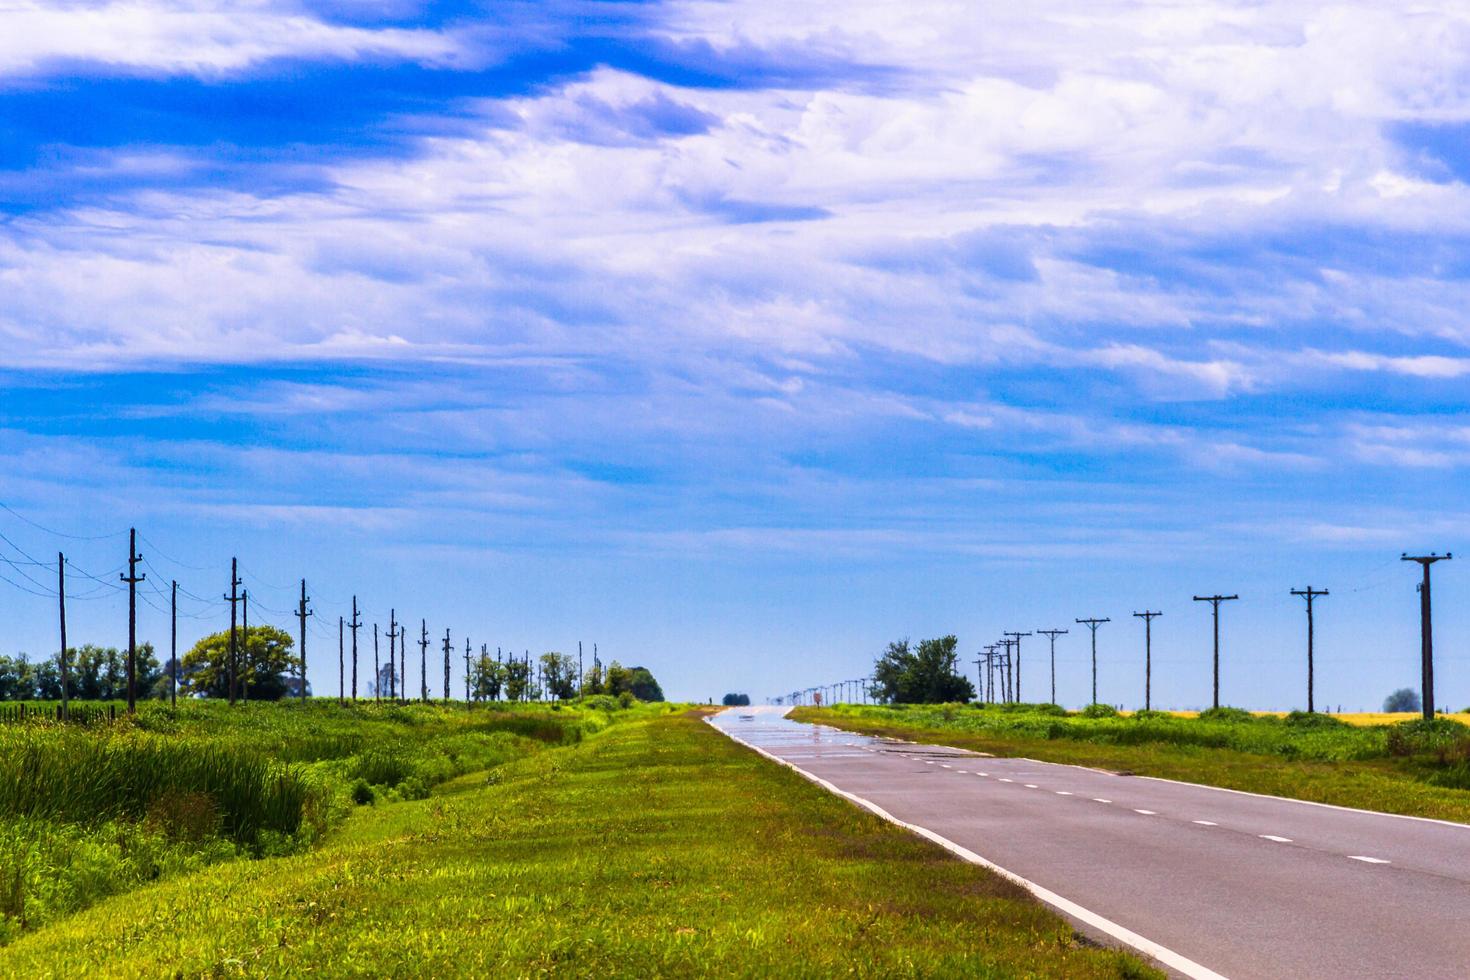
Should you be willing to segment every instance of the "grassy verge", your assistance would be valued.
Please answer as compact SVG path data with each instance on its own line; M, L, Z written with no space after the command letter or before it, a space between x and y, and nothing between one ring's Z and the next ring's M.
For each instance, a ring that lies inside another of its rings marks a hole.
M0 973L39 977L102 971L112 975L207 974L541 975L1026 976L1108 977L1154 975L1132 955L1079 943L1066 923L1005 881L865 813L716 734L695 717L663 715L616 724L594 738L447 783L428 800L356 812L338 834L312 853L222 865L115 900L28 936L0 954Z
M1470 729L1450 720L1372 727L1333 724L1332 719L1293 723L1289 719L1250 716L1227 709L1214 717L1187 718L1159 713L1093 718L1061 714L1053 706L978 707L960 705L840 706L829 708L798 708L791 714L796 720L826 724L854 731L966 748L997 755L1088 766L1351 807L1470 823L1470 798L1467 761L1470 756Z
M0 945L33 928L61 919L103 898L163 878L193 872L217 862L293 853L311 848L355 806L426 798L431 787L469 771L483 770L551 746L574 743L627 712L609 703L574 707L521 706L469 711L461 706L309 703L226 705L190 701L174 711L161 704L142 704L137 717L81 728L48 722L44 711L29 723L0 726Z

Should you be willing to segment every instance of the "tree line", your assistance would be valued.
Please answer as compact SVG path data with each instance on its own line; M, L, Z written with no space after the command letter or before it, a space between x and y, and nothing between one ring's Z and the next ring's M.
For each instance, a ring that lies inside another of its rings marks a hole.
M663 691L649 670L641 666L625 667L615 660L605 666L598 660L580 676L577 657L550 651L533 660L484 654L470 660L468 694L476 701L567 700L580 694L622 696L644 701L663 701ZM293 639L288 632L268 625L237 629L237 672L242 693L250 700L278 700L298 693L300 683ZM112 700L126 697L126 650L88 645L68 649L69 680L67 696L80 700ZM228 698L230 634L228 630L202 637L181 659L177 668L179 697ZM33 661L22 653L15 657L0 655L0 700L61 700L63 690L58 656ZM137 647L137 690L145 697L168 699L174 674L172 662L160 662L151 643L144 642ZM368 696L419 697L423 691L408 691L392 666L384 662L368 686Z

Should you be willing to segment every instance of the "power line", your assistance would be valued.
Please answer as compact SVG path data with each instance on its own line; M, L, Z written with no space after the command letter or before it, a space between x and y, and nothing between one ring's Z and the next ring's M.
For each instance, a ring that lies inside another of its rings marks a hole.
M120 536L128 532L120 531L97 535L81 535L71 534L53 529L38 523L18 512L5 503L0 502L0 508L25 523L46 533L72 540L97 541Z

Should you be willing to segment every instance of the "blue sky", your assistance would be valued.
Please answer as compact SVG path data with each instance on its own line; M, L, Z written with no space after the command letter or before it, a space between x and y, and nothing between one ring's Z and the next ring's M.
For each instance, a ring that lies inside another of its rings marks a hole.
M861 673L886 640L954 632L971 652L1006 631L1112 616L1099 635L1101 697L1130 706L1141 699L1142 626L1129 613L1155 608L1156 700L1191 707L1208 701L1209 619L1193 593L1240 592L1225 614L1224 699L1255 708L1302 703L1305 618L1290 587L1330 587L1319 609L1319 702L1366 708L1418 676L1415 580L1399 551L1463 548L1470 437L1470 19L1458 3L1421 4L1411 16L1371 3L844 3L670 2L260 3L20 3L0 14L0 500L47 531L0 511L6 559L68 557L100 576L125 558L123 538L73 539L140 527L155 580L217 597L238 554L263 616L280 622L302 575L319 601L314 685L333 690L334 620L357 593L369 623L401 615L493 647L591 650L652 668L673 696L766 695ZM1456 561L1436 579L1440 700L1470 705L1470 618ZM53 650L55 610L45 597L0 582L3 652ZM123 598L102 586L72 609L73 636L116 644L126 637ZM1058 641L1060 699L1086 700L1085 635ZM220 603L189 600L185 642L223 622ZM143 635L164 641L168 619L145 605Z

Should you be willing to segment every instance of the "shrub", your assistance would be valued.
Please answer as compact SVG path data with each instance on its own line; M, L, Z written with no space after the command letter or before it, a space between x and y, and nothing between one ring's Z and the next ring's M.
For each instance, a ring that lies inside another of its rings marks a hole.
M1058 717L1065 717L1069 715L1068 711L1060 705L1053 703L1040 703L1031 707L1039 714Z
M1089 718L1104 718L1117 717L1119 713L1115 707L1109 704L1099 703L1094 703L1086 706L1081 713L1082 717Z
M1247 710L1226 706L1203 710L1198 716L1200 720L1228 722L1236 723L1257 721L1258 719Z
M1155 709L1141 709L1133 713L1132 718L1139 721L1156 720L1166 720L1174 717L1167 712Z
M1292 711L1284 719L1286 724L1295 728L1315 729L1349 728L1348 723L1331 715L1312 712Z
M364 778L357 778L350 788L350 795L354 803L359 806L373 804L376 799L376 793Z

